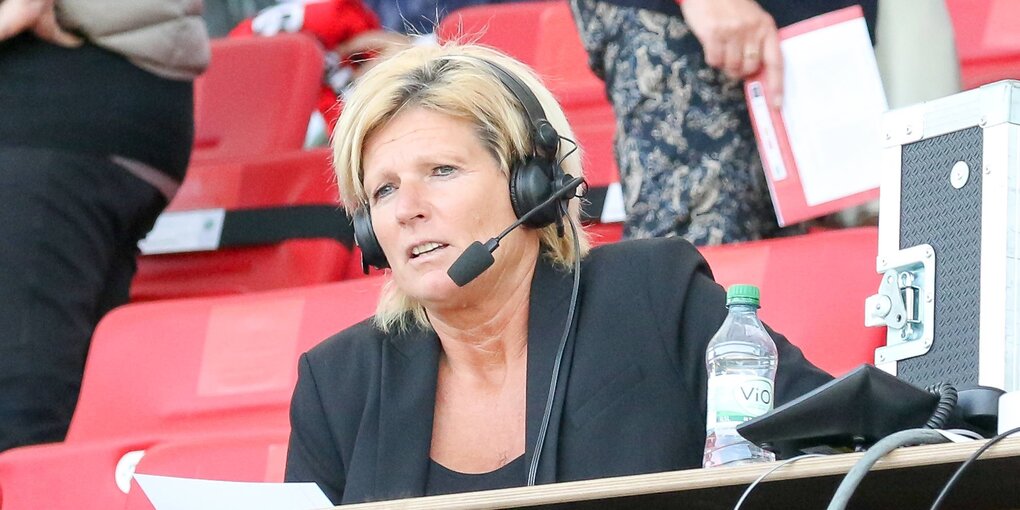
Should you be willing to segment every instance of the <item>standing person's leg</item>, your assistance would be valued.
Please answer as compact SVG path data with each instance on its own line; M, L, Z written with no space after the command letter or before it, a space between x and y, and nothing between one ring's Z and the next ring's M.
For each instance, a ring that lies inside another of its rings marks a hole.
M755 144L741 84L705 64L701 47L682 19L650 11L620 7L592 0L574 0L575 16L594 70L604 78L617 119L616 154L627 211L624 237L682 236L696 244L716 244L756 239L774 235L778 229Z
M0 147L0 236L4 241L0 248L0 331L6 332L0 339L0 451L22 445L63 440L78 396L84 364L93 329L103 313L118 301L126 300L126 292L111 292L111 286L124 287L125 255L151 225L165 201L157 190L106 159L44 149Z

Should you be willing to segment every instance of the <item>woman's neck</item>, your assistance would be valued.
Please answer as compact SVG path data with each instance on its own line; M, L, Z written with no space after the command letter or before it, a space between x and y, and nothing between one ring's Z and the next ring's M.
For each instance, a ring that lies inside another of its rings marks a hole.
M495 281L482 282L489 291L473 304L465 307L429 311L429 320L440 338L447 367L461 376L476 377L491 383L498 383L505 375L507 367L526 361L531 285L534 269L534 264L509 269L493 277Z

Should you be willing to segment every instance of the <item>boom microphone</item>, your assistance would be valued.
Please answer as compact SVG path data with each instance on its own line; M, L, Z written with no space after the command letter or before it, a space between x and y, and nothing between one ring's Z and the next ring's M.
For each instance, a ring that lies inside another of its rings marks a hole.
M507 235L526 221L536 213L557 200L562 200L569 195L575 195L577 188L585 182L582 177L573 178L568 174L563 177L570 179L547 199L523 215L498 235L483 244L478 241L473 242L451 266L448 271L448 275L458 286L462 287L476 278L494 263L494 258L492 254L499 246L499 242Z
M473 242L451 266L448 270L448 274L455 283L460 287L462 287L474 279L491 266L495 262L492 253L498 246L498 238L492 238L484 245L478 241Z

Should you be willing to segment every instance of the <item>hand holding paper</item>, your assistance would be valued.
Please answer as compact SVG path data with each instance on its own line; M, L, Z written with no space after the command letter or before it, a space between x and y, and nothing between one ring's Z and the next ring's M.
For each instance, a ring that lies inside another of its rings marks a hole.
M783 64L778 32L774 19L753 0L686 0L680 4L685 20L704 49L705 62L710 66L720 69L733 78L741 79L761 71L768 86L770 103L775 108L780 108L783 91Z

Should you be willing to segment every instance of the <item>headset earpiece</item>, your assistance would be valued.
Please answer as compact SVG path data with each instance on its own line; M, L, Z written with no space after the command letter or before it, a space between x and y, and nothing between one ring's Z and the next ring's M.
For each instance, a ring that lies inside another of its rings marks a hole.
M560 138L554 127L546 119L541 119L536 124L534 128L534 133L535 153L551 163L555 163L559 150Z
M550 178L551 170L547 168L548 163L538 156L527 160L513 169L509 181L511 203L517 219L544 202L554 191L553 182ZM552 203L530 217L524 224L531 228L541 228L555 222L559 217L558 203Z
M355 210L352 220L356 243L360 249L362 254L362 267L365 274L368 274L370 266L382 269L388 268L389 264L374 232L369 207L366 205Z

